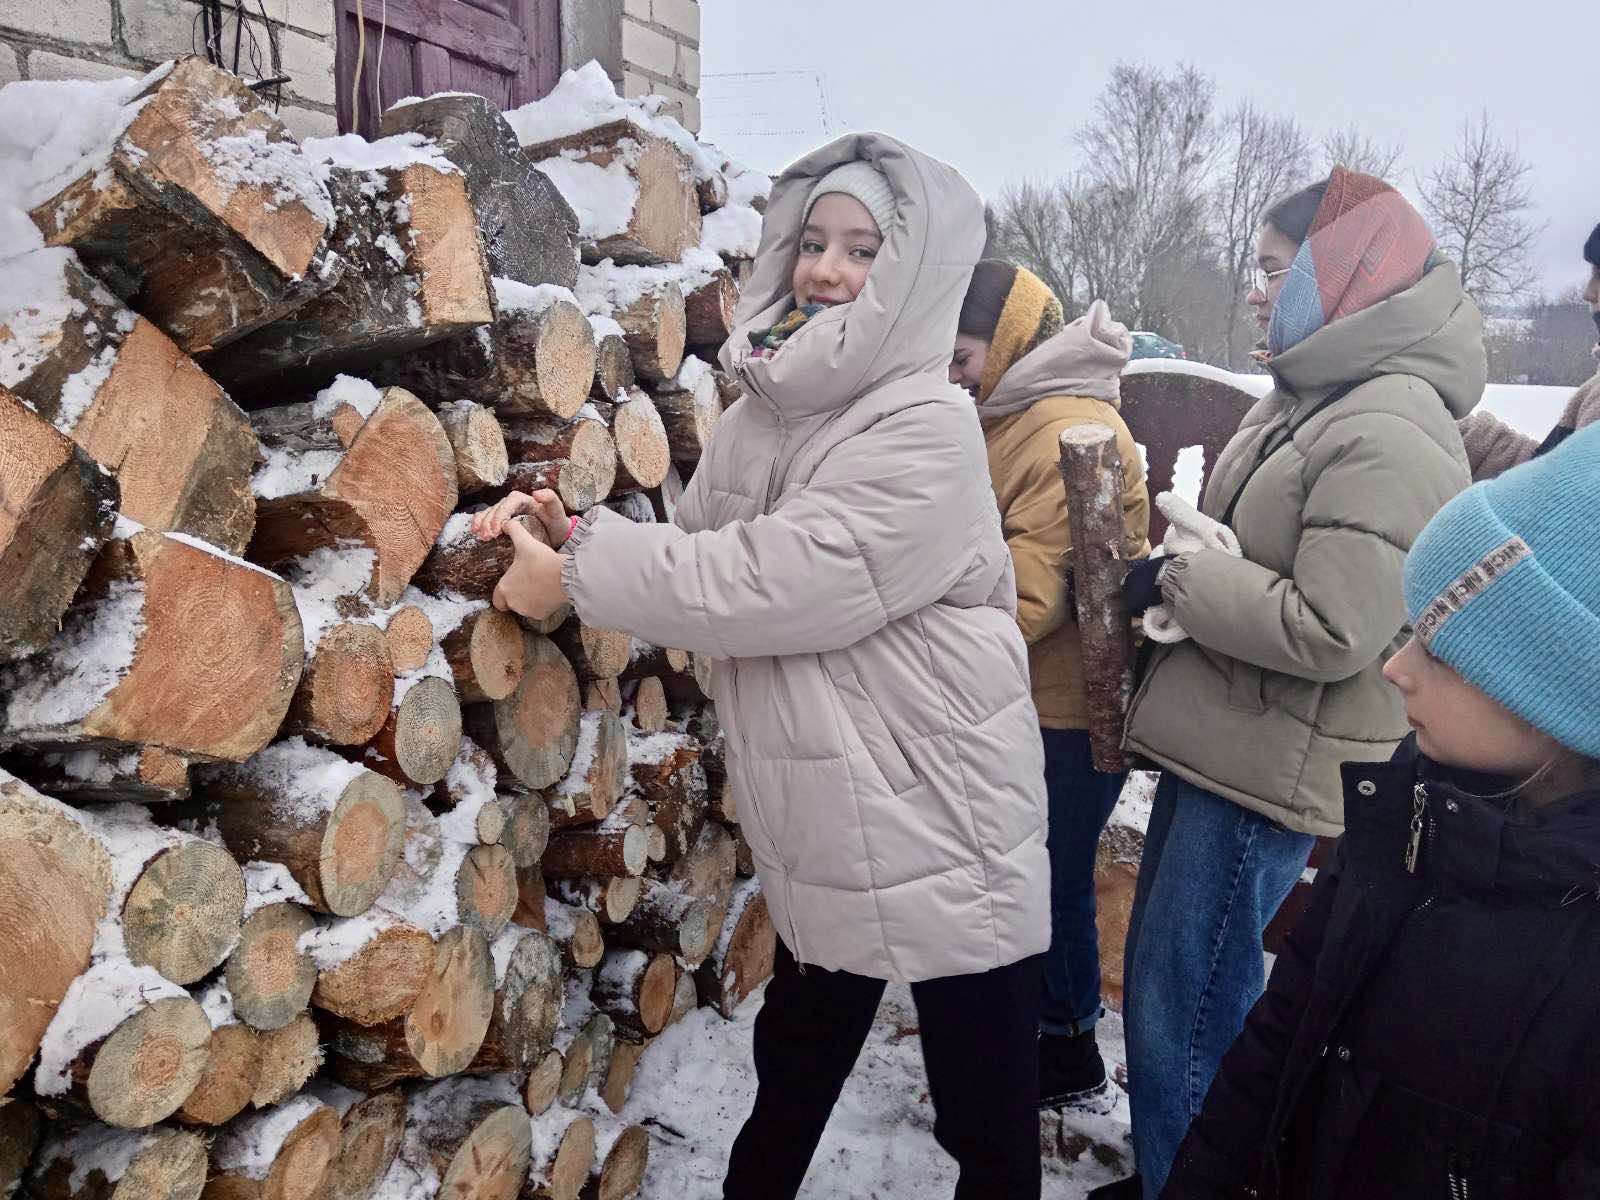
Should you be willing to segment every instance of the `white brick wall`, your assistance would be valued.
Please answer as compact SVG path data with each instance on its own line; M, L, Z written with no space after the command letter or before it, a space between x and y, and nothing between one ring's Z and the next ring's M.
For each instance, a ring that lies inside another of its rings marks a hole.
M119 66L65 56L37 49L30 52L28 59L29 77L34 80L89 80L102 81L145 74L140 68Z
M0 0L0 29L101 48L109 48L112 40L112 12L110 0Z
M123 36L128 52L137 59L153 62L192 52L198 6L188 0L123 0ZM283 71L292 78L285 91L290 95L318 104L332 105L335 99L334 72L335 50L331 40L322 41L291 29L280 29L279 41ZM259 21L250 21L266 61L267 33ZM269 0L269 15L284 8L284 0Z
M651 0L651 22L698 44L700 36L700 5L694 0Z
M665 34L646 26L625 18L623 26L622 46L624 59L627 65L661 77L672 78L676 69L677 55L677 43Z
M701 61L698 49L684 44L679 44L677 51L677 65L675 73L676 78L684 83L689 89L697 91L700 84Z
M20 63L15 51L10 46L0 46L0 85L21 79Z

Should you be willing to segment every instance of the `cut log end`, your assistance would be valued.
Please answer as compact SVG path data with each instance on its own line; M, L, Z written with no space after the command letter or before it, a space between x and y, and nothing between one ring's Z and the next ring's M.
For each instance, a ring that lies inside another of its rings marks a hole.
M465 1070L481 1046L492 1016L495 989L494 970L486 937L480 929L457 927L444 934L437 942L433 974L405 1019L405 1045L425 1075L439 1077Z
M298 939L316 926L310 914L295 904L280 903L264 906L244 921L238 946L228 960L224 976L238 1016L255 1029L265 1031L283 1028L305 1009L317 981L317 970L310 956L298 948Z
M425 611L416 605L407 604L399 607L390 618L385 630L394 673L401 674L421 668L427 660L436 638L432 622Z
M264 1108L281 1103L301 1090L322 1063L322 1055L317 1027L309 1013L303 1011L281 1028L259 1034L262 1054L261 1075L251 1101L253 1108Z
M310 1001L315 1006L362 1026L373 1026L399 1018L410 1008L431 976L434 959L434 941L424 929L403 923L379 930L368 943L346 961L320 973Z
M187 985L196 982L221 964L238 943L245 899L244 877L236 861L223 848L198 839L165 850L151 861L129 892L123 911L124 936L131 961L151 965L172 982Z
M243 1023L229 1023L213 1030L205 1070L195 1087L176 1114L177 1119L186 1123L207 1126L220 1126L236 1117L248 1106L260 1083L262 1068L262 1047L256 1031Z
M88 1101L96 1116L109 1125L127 1129L144 1128L174 1114L205 1073L212 1026L197 1003L185 997L167 997L148 1004L116 1028L94 1054L87 1082Z
M286 725L289 732L301 732L318 741L334 745L361 745L376 735L388 717L393 692L395 639L373 626L357 622L342 622L329 629L320 639L297 690Z

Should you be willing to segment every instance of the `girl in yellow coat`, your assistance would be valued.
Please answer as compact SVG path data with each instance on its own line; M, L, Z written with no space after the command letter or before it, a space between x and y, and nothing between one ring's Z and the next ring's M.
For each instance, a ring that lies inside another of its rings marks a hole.
M1086 731L1087 712L1078 629L1068 604L1064 570L1070 540L1059 463L1059 434L1073 426L1095 421L1115 430L1126 474L1123 508L1128 556L1147 554L1149 503L1140 454L1119 413L1119 377L1132 349L1128 331L1096 300L1082 318L1064 325L1062 305L1045 284L1027 270L995 259L979 262L961 312L950 377L974 396L982 423L992 481L1016 575L1019 625L1028 645L1032 690L1044 737L1049 811L1052 935L1045 963L1040 1049L1040 1107L1088 1103L1105 1090L1106 1072L1093 1035L1101 1004L1093 877L1095 847L1125 778L1093 770Z

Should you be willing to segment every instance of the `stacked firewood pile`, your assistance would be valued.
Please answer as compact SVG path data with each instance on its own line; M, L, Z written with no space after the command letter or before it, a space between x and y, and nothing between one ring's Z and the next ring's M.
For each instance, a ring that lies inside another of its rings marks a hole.
M573 512L605 502L636 521L666 520L733 386L707 363L728 332L740 274L754 248L764 185L641 104L617 100L595 68L569 76L548 100L508 115L478 97L448 94L396 106L376 143L350 136L299 144L236 78L186 58L113 95L100 126L79 110L63 135L6 171L56 175L2 186L32 229L0 219L0 958L0 1196L264 1200L630 1196L640 1187L650 1138L618 1115L651 1039L701 1004L727 1015L770 973L774 936L724 780L720 732L702 686L709 663L562 615L531 625L488 603L511 547L472 536L469 512L515 489L554 488Z

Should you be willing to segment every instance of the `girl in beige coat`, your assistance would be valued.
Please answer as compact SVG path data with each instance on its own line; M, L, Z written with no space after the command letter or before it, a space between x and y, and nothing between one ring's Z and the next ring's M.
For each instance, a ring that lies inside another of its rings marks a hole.
M912 983L936 1116L934 1135L961 1165L957 1198L1038 1196L1040 1184L1035 1107L1039 961L1049 936L1042 751L1016 614L1012 571L990 487L983 436L970 400L944 378L960 305L983 241L982 203L956 171L879 134L843 138L789 168L770 197L760 251L721 360L746 393L723 417L670 525L636 525L603 509L586 516L558 555L503 520L534 501L510 500L479 519L480 533L517 539L518 556L496 602L538 616L569 598L584 621L715 656L713 691L729 739L729 775L782 946L756 1029L757 1105L732 1151L725 1197L795 1196L835 1099L864 1041L887 979ZM550 496L540 514L558 540L568 523Z

